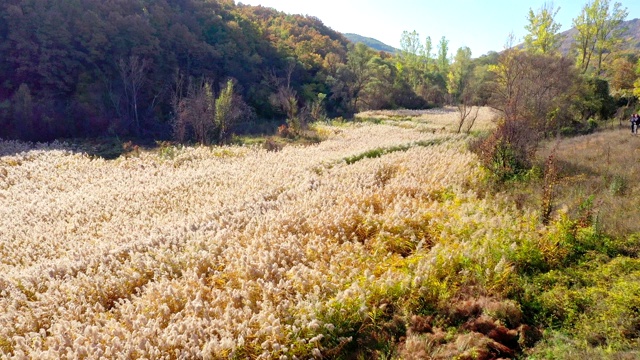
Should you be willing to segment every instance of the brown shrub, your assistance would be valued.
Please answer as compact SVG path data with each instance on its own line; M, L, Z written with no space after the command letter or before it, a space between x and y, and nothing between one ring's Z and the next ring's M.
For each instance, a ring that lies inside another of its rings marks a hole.
M480 142L475 146L471 148L479 157L484 166L494 174L501 180L506 180L518 175L531 167L533 159L541 134L525 121L501 121L493 133Z
M472 318L476 318L483 314L500 321L505 325L512 328L519 326L522 319L522 312L518 304L511 300L500 300L493 298L483 296L476 298L469 298L462 300L452 301L449 309L445 309L452 324L458 324Z
M433 316L425 316L413 315L410 320L410 325L409 329L411 333L432 333L432 328Z
M522 324L518 329L518 333L519 337L518 342L521 348L528 348L534 346L536 342L538 342L542 337L542 332L538 329L525 324Z

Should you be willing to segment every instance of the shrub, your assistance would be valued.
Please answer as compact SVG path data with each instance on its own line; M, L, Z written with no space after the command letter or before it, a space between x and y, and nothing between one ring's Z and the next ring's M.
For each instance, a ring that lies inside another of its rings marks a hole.
M473 147L478 154L484 166L490 170L498 180L502 181L513 180L524 174L527 170L531 168L531 161L535 152L538 135L522 122L517 123L503 121L498 126L494 133L483 140L477 147Z

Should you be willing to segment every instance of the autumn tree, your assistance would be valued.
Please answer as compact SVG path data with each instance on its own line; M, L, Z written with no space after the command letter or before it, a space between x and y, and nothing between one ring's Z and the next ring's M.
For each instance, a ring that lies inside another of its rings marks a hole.
M300 105L315 101L318 93L328 94L324 104L329 111L340 116L341 104L331 96L329 76L346 59L347 41L342 35L324 25L319 19L309 16L291 15L268 8L236 4L230 1L180 0L97 1L6 0L0 3L0 122L0 137L48 140L61 136L132 135L167 139L171 134L170 122L175 116L175 107L171 91L173 75L177 68L188 79L234 79L234 99L242 95L264 120L282 115L269 100L276 91L262 76L273 68L279 75L285 72L291 57L299 64L291 81L291 89L297 92ZM16 131L13 125L13 111L9 108L22 83L29 88L34 109L33 124L23 132ZM216 84L210 84L213 92L220 90Z
M532 52L546 54L556 52L559 48L562 39L558 33L562 25L555 21L555 17L561 8L554 8L553 3L545 3L535 12L530 8L527 18L528 24L524 27L528 32L524 39L525 49Z
M634 91L634 82L636 81L637 77L635 70L635 64L626 57L617 57L612 63L608 70L610 81L610 86L613 94L617 99L626 99L626 107L629 107L634 100L633 89Z
M627 9L622 7L621 3L616 2L611 6L610 0L594 0L584 5L579 16L573 19L573 24L577 31L575 38L575 47L577 51L577 65L584 74L593 66L596 74L600 74L602 70L603 61L607 54L611 53L619 45L623 31L621 24L625 19L628 14Z
M634 80L633 94L636 98L640 98L640 58L636 64L635 70L637 77L635 81Z
M571 120L572 114L567 111L572 108L574 88L578 78L572 61L564 57L553 55L536 54L512 48L504 51L500 56L498 64L491 67L495 76L490 105L501 112L503 117L494 133L484 143L482 154L486 165L502 178L509 178L530 167L532 157L541 138L559 129L567 121Z
M491 68L495 76L494 85L490 102L491 106L503 113L505 120L511 122L525 121L523 126L530 127L536 132L542 133L554 129L555 114L554 110L568 107L566 101L570 100L572 89L578 79L572 68L573 62L566 57L551 55L534 54L513 49L502 54L499 63Z

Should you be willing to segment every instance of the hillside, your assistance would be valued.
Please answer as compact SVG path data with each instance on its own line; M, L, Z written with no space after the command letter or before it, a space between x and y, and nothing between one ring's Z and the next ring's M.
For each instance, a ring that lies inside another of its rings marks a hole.
M250 121L254 116L270 119L280 115L281 109L270 100L286 77L289 89L314 100L318 92L328 92L327 75L329 62L334 68L346 55L348 41L340 34L327 27L317 18L299 15L291 15L266 7L237 5L232 1L189 0L173 2L147 0L106 2L97 0L53 1L6 0L0 6L0 138L19 138L27 140L51 140L55 138L111 135L162 138L170 137L175 98L193 93L197 83L208 80L215 94L228 79L235 81L235 89L251 109L242 113L242 121ZM340 106L328 98L325 105L330 112ZM323 61L331 53L332 62Z
M377 51L381 51L386 52L392 54L394 54L399 50L388 45L383 43L380 41L373 38L365 37L357 34L349 33L345 33L344 36L350 41L354 43L362 43Z

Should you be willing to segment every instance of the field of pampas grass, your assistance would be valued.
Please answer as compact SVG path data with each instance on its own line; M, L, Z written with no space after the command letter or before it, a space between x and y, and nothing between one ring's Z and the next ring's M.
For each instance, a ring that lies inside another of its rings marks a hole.
M214 147L165 146L158 151L138 151L112 161L90 157L63 144L33 145L2 140L0 147L0 358L202 358L206 359L413 358L489 358L522 356L540 337L522 274L534 274L569 259L573 243L558 240L574 229L564 220L542 227L537 206L515 206L508 194L485 191L486 173L466 146L468 135L426 131L418 127L366 123L316 127L327 139L311 146L287 146L278 151L242 146Z
M512 270L503 253L528 232L536 233L530 215L515 215L506 204L478 199L473 191L483 176L475 156L465 151L464 138L382 125L362 125L323 129L330 137L318 145L303 147L289 146L276 153L253 147L176 147L108 161L65 150L63 145L31 149L23 143L1 142L0 168L0 354L6 357L50 359L87 357L160 358L293 358L352 351L363 337L358 329L373 318L397 317L400 321L423 308L441 308L463 285L501 288ZM488 244L497 232L511 235L508 243ZM381 310L383 303L394 309L391 314Z
M390 123L402 123L408 127L416 126L420 129L428 131L433 131L452 132L457 131L460 119L460 113L456 107L448 107L425 110L378 110L362 112L357 114L355 118L364 120L369 119L381 120ZM472 107L470 117L473 117L477 111L477 116L471 128L473 132L490 130L494 128L499 117L499 112L488 107ZM463 131L467 131L468 119L463 127Z

